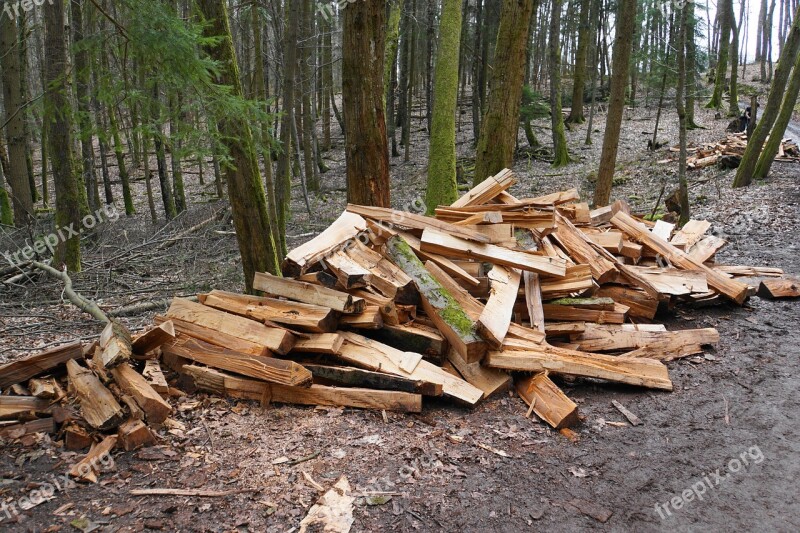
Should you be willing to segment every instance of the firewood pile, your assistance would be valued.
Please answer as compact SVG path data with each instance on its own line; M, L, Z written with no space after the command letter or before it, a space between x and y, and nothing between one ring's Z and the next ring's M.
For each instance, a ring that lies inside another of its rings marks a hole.
M667 331L656 316L678 305L742 304L752 294L773 298L800 296L797 280L783 278L781 269L720 265L713 258L726 241L707 233L711 223L694 219L680 229L660 220L654 223L634 215L623 201L592 211L574 189L521 200L506 192L516 179L506 170L478 185L450 206L436 208L435 217L383 208L352 205L323 233L288 253L283 277L257 272L252 284L264 297L213 290L194 300L176 298L151 329L133 336L120 323L110 322L96 342L86 346L76 342L0 367L0 438L26 440L42 432L52 433L71 450L91 449L85 460L116 447L130 450L151 444L174 425L172 396L201 393L276 404L327 405L413 413L422 411L424 397L444 397L468 407L512 386L531 412L554 428L565 431L579 421L578 410L552 377L582 378L668 391L673 388L665 362L697 354L720 339L714 328ZM635 416L620 405L620 411L634 423Z
M737 168L747 147L747 138L746 133L727 134L726 138L715 143L705 143L697 147L689 148L687 160L687 169L700 169L719 164L729 168ZM795 142L790 139L782 139L775 161L800 162L800 149ZM678 152L680 147L671 147L669 152Z

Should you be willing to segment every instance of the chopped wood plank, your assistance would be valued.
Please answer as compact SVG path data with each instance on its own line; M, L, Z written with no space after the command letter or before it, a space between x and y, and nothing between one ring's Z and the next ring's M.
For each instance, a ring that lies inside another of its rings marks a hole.
M220 369L271 382L293 386L306 386L311 384L312 378L311 373L300 365L294 362L268 357L263 357L241 354L194 339L188 338L180 338L163 347L164 352Z
M304 367L310 371L316 380L322 379L350 387L357 387L380 390L392 390L396 391L421 394L425 396L442 396L442 384L409 379L404 377L362 369L346 367L333 366L304 363Z
M334 355L337 354L344 340L338 333L324 333L322 334L311 334L308 339L299 339L292 348L292 353L313 353Z
M452 347L458 351L467 362L473 362L481 360L486 351L486 343L476 334L474 321L467 315L459 304L441 284L437 281L419 260L405 241L398 235L388 240L384 246L384 253L400 268L414 280L421 298L422 306L429 318L433 320L438 330L445 336Z
M350 240L355 238L360 232L367 229L366 221L359 215L345 211L324 231L319 235L289 252L283 264L283 270L286 275L297 276L303 273L310 267L334 250L342 246Z
M587 202L581 202L577 203L560 205L555 208L564 216L570 219L574 224L589 224L591 221L589 206Z
M117 385L127 394L132 397L145 414L148 423L152 423L159 424L168 418L172 410L170 404L163 400L159 393L157 392L148 384L146 379L129 365L125 363L111 369L111 373Z
M524 351L490 351L485 362L490 367L522 371L549 371L556 374L595 378L615 382L664 390L673 390L666 366L659 361L650 359L610 356L595 353L591 354L550 346L544 343L537 348Z
M542 295L541 286L538 274L530 272L523 272L524 283L525 299L529 317L529 321L532 328L545 333L545 328L544 311L542 307Z
M421 240L422 251L424 251L457 257L490 261L494 264L533 272L550 274L562 278L566 273L566 264L563 260L510 249L490 244L473 243L460 238L433 230L428 229L423 232Z
M273 295L309 304L330 308L337 311L350 314L363 312L366 303L362 300L345 293L317 285L279 277L266 273L256 272L253 283L254 289Z
M324 258L323 262L327 269L331 271L336 277L340 286L346 290L354 288L365 287L371 283L371 275L370 271L359 264L341 250L328 255Z
M186 336L193 337L208 343L227 348L238 353L259 356L269 356L271 352L269 348L258 342L254 342L239 338L224 332L201 326L179 319L173 317L171 320L177 332ZM158 315L154 318L156 323L160 323L168 319L163 316Z
M452 222L456 225L465 226L474 231L480 231L476 229L479 225L486 224L492 225L503 223L503 214L499 211L485 211L483 212L479 212L462 219Z
M337 312L327 307L277 299L232 293L225 291L215 290L205 295L199 295L200 301L205 305L217 309L262 322L268 321L273 322L285 327L301 331L317 333L336 331L339 317Z
M188 365L183 368L183 372L191 376L198 388L218 395L269 402L309 405L322 405L376 409L382 409L401 412L421 412L422 395L404 392L357 388L332 387L321 385L313 385L306 387L286 386L238 377L210 368Z
M590 220L590 224L597 226L598 225L602 225L608 223L613 216L612 206L608 205L590 211L589 216Z
M133 353L132 346L132 337L130 331L122 323L111 320L106 326L100 336L99 343L101 349L100 360L104 368L111 368L128 361Z
M57 384L53 378L40 379L34 378L28 381L28 388L32 396L42 399L52 399L57 397L57 392L59 388Z
M800 297L800 280L786 278L788 279L774 279L762 280L759 286L757 294L763 298L775 299L782 298L795 298Z
M652 234L666 241L669 241L671 237L673 229L675 228L675 224L664 221L660 219L656 221L654 226L649 230Z
M353 245L346 248L345 252L349 258L370 272L369 284L387 297L392 298L397 304L414 305L419 304L419 296L412 280L400 269L389 261L378 252L367 247L359 241L354 241Z
M0 396L0 420L15 418L22 414L29 412L47 412L50 403L44 399L37 398L33 396Z
M98 444L92 447L88 454L69 469L68 475L77 479L94 483L97 483L97 474L100 470L100 466L110 461L109 460L111 451L116 447L118 439L118 435L111 435L106 437Z
M716 253L720 249L727 244L727 241L719 237L713 235L709 235L702 238L696 243L688 248L686 252L689 257L699 263L704 263L710 260Z
M91 370L82 367L72 359L66 362L70 384L79 400L81 413L86 422L94 428L104 431L113 429L123 422L124 418L123 410L113 395L99 380Z
M623 324L627 317L628 307L621 304L615 304L615 308L613 311L586 309L564 305L543 304L543 308L546 320L551 321L577 321L594 322L602 324Z
M585 235L568 220L556 212L556 230L552 235L569 254L573 260L590 266L594 278L600 284L613 281L618 272L613 263L597 252Z
M41 433L56 434L56 423L52 417L47 417L17 424L6 426L0 429L0 438L7 439L18 439L24 436L36 433Z
M283 355L287 354L296 340L287 330L266 326L256 321L214 309L210 307L181 298L174 298L167 314L168 318L181 320L220 332L254 343L259 344L278 354Z
M358 314L346 315L342 315L339 320L339 326L342 327L344 326L359 329L381 329L384 325L381 311L381 307L377 305L367 305L365 312Z
M673 268L664 268L637 266L630 265L627 270L635 272L640 277L652 285L660 294L665 295L682 296L690 294L700 294L709 292L706 273L700 270L681 270Z
M596 296L611 298L616 302L629 307L628 316L650 320L654 318L657 312L659 301L643 291L635 288L609 284L603 286L597 291Z
M169 387L158 360L147 360L145 364L142 374L149 385L157 392L162 395L166 395L169 391Z
M562 278L557 278L540 276L541 294L542 298L549 299L565 296L569 296L573 293L586 291L591 289L595 286L590 265L585 264L566 266L566 275Z
M583 333L572 338L577 345L577 350L590 352L629 350L641 348L649 348L648 352L652 354L651 358L660 359L674 354L691 355L685 352L688 346L693 350L695 346L714 345L719 341L719 332L713 328L708 328L673 331L661 331L635 330L626 327L602 326L587 323ZM699 353L694 350L690 353Z
M485 204L498 196L498 194L506 190L516 183L516 179L513 172L509 169L505 168L495 175L488 177L451 204L451 207L461 207Z
M118 428L119 445L126 451L132 451L139 448L153 446L156 442L155 438L150 430L141 420L129 419Z
M540 372L535 375L516 380L516 390L519 395L538 417L555 429L571 427L579 422L578 411L578 406L570 399L563 392L549 377L546 372Z
M600 233L585 233L585 236L596 245L601 247L615 254L619 254L623 251L624 241L622 233L618 232L602 232Z
M54 348L38 354L0 366L0 389L22 382L56 368L69 360L83 358L83 346L79 341Z
M449 346L447 340L435 329L415 322L411 324L397 325L385 325L379 330L366 332L366 335L378 341L406 351L414 352L429 356L439 357L446 354Z
M622 248L619 254L624 257L630 259L634 262L638 261L642 256L643 251L643 247L641 245L632 242L628 240L624 240Z
M708 285L737 303L742 304L747 296L747 285L728 279L704 265L662 239L652 234L629 215L619 212L612 218L611 223L644 245L663 255L671 264L685 270L702 270L706 273Z
M401 309L393 299L382 295L368 288L366 289L354 289L350 291L354 297L362 299L366 304L365 310L369 306L378 307L382 319L385 324L396 325L409 321Z
M333 289L337 288L338 279L333 275L326 271L318 271L314 272L310 272L296 277L297 280L327 287Z
M490 296L483 310L476 323L477 331L490 345L496 349L500 348L510 325L521 279L521 272L515 269L509 269L495 264L488 276L490 280Z
M388 222L398 226L419 230L434 229L454 235L464 239L481 243L488 243L491 239L483 234L452 224L426 216L386 208L366 206L357 206L349 203L346 210L357 213L367 218L383 222Z
M136 338L132 343L132 349L134 354L143 355L158 348L167 342L174 340L175 336L174 324L169 320L155 326Z
M444 395L461 401L469 405L474 405L483 397L483 392L462 379L456 378L441 368L427 361L421 360L412 373L401 369L400 365L404 357L405 353L388 346L349 332L342 332L345 341L339 354L339 358L351 364L370 370L402 376L412 379L442 384Z
M480 362L468 363L455 350L450 349L448 355L448 360L457 370L463 379L475 387L483 391L483 398L485 399L490 397L509 388L511 381L511 377L507 372L482 366Z
M547 322L545 325L545 331L548 338L569 335L573 335L581 333L586 329L586 322Z
M711 223L704 220L698 220L692 219L687 222L673 237L670 242L674 246L685 251L690 247L697 243L711 227Z
M730 265L715 265L711 268L720 272L736 277L742 276L761 277L781 277L785 274L781 268L752 266Z

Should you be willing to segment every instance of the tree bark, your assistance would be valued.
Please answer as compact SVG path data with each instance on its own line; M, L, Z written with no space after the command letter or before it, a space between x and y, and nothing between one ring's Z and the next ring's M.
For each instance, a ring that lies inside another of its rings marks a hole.
M632 45L633 29L636 18L636 0L621 0L617 16L617 27L613 50L613 61L610 92L610 99L600 163L598 173L594 201L596 207L601 207L609 204L614 171L616 163L619 142L619 138L625 103L625 91L627 86L628 72Z
M549 62L551 122L554 156L552 166L557 168L569 164L570 160L567 145L561 99L561 69L560 28L562 5L562 0L551 0L552 4L549 41Z
M591 32L590 31L589 13L591 8L592 0L581 0L580 5L580 16L578 42L576 57L573 73L573 87L571 107L570 113L567 119L567 123L577 124L585 122L583 101L584 99L584 88L586 77L588 51Z
M720 39L718 57L716 67L716 71L714 89L711 98L706 107L712 109L722 109L722 98L726 83L727 77L727 67L730 48L731 21L732 7L732 0L721 0L718 4L719 13L718 18L720 22Z
M678 19L679 23L677 50L677 59L678 77L676 91L676 108L679 120L679 194L681 209L679 225L683 226L690 218L687 180L686 176L687 156L687 125L684 95L686 80L686 54L687 32L691 15L689 10L693 8L693 3L687 2L680 10ZM734 59L734 70L737 63Z
M383 99L383 82L386 21L384 2L380 0L363 0L348 5L344 10L343 45L343 64L342 68L344 116L346 135L347 199L349 203L386 207L390 205L389 159Z

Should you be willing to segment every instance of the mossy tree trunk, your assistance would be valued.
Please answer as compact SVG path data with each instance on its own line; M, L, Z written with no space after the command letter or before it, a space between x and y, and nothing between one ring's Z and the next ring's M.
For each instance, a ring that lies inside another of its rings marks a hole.
M11 226L14 222L13 217L13 210L12 210L8 194L6 189L5 176L1 164L0 167L0 224Z
M732 0L721 0L718 4L720 29L720 37L718 57L716 67L716 72L714 88L711 98L706 107L713 109L721 109L723 92L726 84L728 59L730 48L729 44L730 42L731 26Z
M245 117L231 116L217 117L217 127L230 154L232 166L227 169L227 182L233 220L241 257L246 289L249 294L253 291L253 280L255 272L267 272L279 275L279 262L272 234L265 195L257 163L257 154L251 131ZM207 49L207 54L221 65L216 82L230 87L234 96L242 96L242 91L229 22L224 0L198 0L197 5L201 14L208 23L203 30L207 37L222 37L221 42Z
M697 59L697 49L695 40L697 19L695 12L695 1L686 2L684 9L688 10L688 18L686 48L686 120L688 129L695 129L699 127L695 122L695 113L697 85L696 79Z
M628 74L636 14L637 4L636 0L621 0L617 14L617 26L613 49L613 57L609 105L594 199L594 203L598 207L606 206L609 202L617 156L621 126L625 104L625 95L627 84Z
M567 119L568 123L578 124L585 122L583 101L584 99L584 88L586 77L589 42L591 37L589 15L592 0L580 0L580 10L578 44L573 75L573 86L571 108L570 113Z
M762 115L752 135L748 140L747 146L733 183L733 187L740 187L749 185L752 181L759 156L766 140L778 116L785 92L788 79L800 49L800 5L795 12L794 20L776 68L774 74L769 93ZM777 133L777 137L782 136L783 131Z
M48 122L44 125L48 129L47 138L52 159L56 206L55 219L56 225L64 229L64 236L69 238L60 239L56 249L53 265L57 268L63 263L69 271L79 272L81 268L80 236L71 234L66 228L71 228L74 233L80 231L81 217L80 199L81 195L77 168L72 155L72 126L70 120L72 113L67 91L68 73L68 63L65 42L65 25L64 2L57 1L44 10L45 30L45 76L49 89L44 96L44 104L47 110Z
M384 85L383 81L386 22L386 12L384 2L380 0L363 0L348 5L343 11L343 64L342 68L344 119L345 123L347 180L347 200L351 203L386 207L390 205L389 158L384 109Z
M689 220L690 214L686 173L687 161L687 131L686 108L684 97L686 82L686 53L687 29L689 25L691 2L681 8L677 19L679 26L677 42L677 61L678 77L676 91L676 109L679 121L679 194L681 209L679 225L683 226Z
M432 215L437 205L449 205L458 198L456 171L455 119L457 107L460 41L462 21L462 0L443 0L439 34L439 43L436 61L435 72L434 102L429 153L429 160L426 201L428 215Z
M729 104L728 117L739 117L738 74L739 44L739 33L734 11L733 6L733 0L727 2L729 12L728 16L730 20L731 32L731 37L729 55L730 67L729 98Z
M503 0L495 51L487 108L482 124L478 143L476 164L473 182L477 185L488 177L513 164L513 155L519 123L519 115L526 59L526 48L533 4L533 0Z
M549 38L549 67L550 89L551 119L554 156L552 167L559 167L569 164L570 160L567 145L561 99L561 62L560 35L562 0L551 0L552 4Z

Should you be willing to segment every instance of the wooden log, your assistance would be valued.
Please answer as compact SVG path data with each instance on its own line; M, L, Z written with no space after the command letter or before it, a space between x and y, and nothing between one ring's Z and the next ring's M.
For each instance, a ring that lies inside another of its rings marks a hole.
M431 274L419 260L405 241L398 235L388 240L384 246L384 253L400 268L414 280L421 298L423 309L452 347L457 350L467 362L473 362L481 360L486 351L486 343L475 333L475 323L442 285Z
M16 418L25 413L31 412L36 413L43 413L47 411L49 406L49 401L31 396L0 396L0 420Z
M262 322L269 321L295 330L318 333L336 331L339 315L336 311L326 307L263 297L239 294L224 291L214 290L207 294L198 296L202 303L210 307Z
M384 325L381 310L381 306L375 305L368 305L363 313L350 315L342 315L339 320L339 327L349 327L359 329L381 329Z
M704 263L710 260L721 248L727 244L727 241L719 237L712 235L704 236L697 242L686 250L687 255L694 260L700 263Z
M309 272L295 278L298 279L296 280L318 285L324 286L331 289L335 289L338 284L338 279L333 275L326 271L317 271L315 272Z
M150 430L141 420L129 419L118 427L118 445L122 447L125 451L132 451L144 447L148 447L154 445L156 441L154 436Z
M654 318L658 309L658 300L652 297L644 291L619 285L603 285L597 292L595 296L611 298L616 302L629 307L628 316L650 320Z
M456 225L464 226L474 231L483 232L477 229L477 226L484 224L499 224L503 222L503 216L501 211L484 211L483 212L479 212L462 219L452 222Z
M90 434L83 428L73 423L64 428L64 440L66 449L72 451L79 451L90 447L94 442Z
M627 317L628 307L621 304L615 304L613 311L586 309L564 305L543 304L543 308L546 320L553 321L577 321L594 322L602 324L623 324Z
M80 403L81 414L88 424L94 428L105 431L115 428L124 420L123 410L112 394L90 370L82 367L73 360L69 360L66 365L71 387L75 392Z
M621 254L624 244L623 234L619 232L611 232L589 233L584 232L585 236L594 244L601 247L614 254Z
M169 391L169 387L158 360L147 360L145 364L142 375L150 386L158 393L163 396L167 395Z
M148 423L161 424L171 413L172 409L169 403L163 400L159 394L148 384L146 379L128 364L122 364L110 370L115 381L121 390L133 398L145 414Z
M465 381L454 377L441 368L427 361L421 360L413 371L407 371L402 368L406 353L353 333L341 332L345 339L338 357L342 360L359 367L376 371L443 385L443 395L456 399L469 405L474 405L483 397L483 392Z
M56 434L56 423L52 417L46 418L36 419L25 422L14 424L0 428L0 439L18 439L30 434L41 433Z
M452 207L461 207L485 204L493 199L516 183L516 179L512 171L506 168L502 170L496 175L488 177L479 184L471 189L450 205Z
M609 356L596 353L592 354L551 346L544 343L537 348L524 351L490 351L485 362L487 366L509 370L528 371L549 371L556 374L603 379L609 381L664 390L673 390L666 366L659 361L650 359Z
M525 300L528 312L530 327L541 332L545 331L544 311L542 305L542 293L540 280L538 274L526 272L523 275Z
M396 325L407 322L409 319L393 299L384 296L369 288L365 289L355 289L350 291L354 297L360 298L366 302L367 307L372 306L378 307L382 319L385 324Z
M596 250L583 233L579 230L568 220L560 214L556 214L556 230L552 235L570 255L573 260L590 266L594 279L601 284L612 281L617 277L618 272L614 264Z
M309 388L286 386L237 377L214 369L189 365L184 368L184 372L192 377L196 386L200 389L220 395L262 401L262 403L274 402L307 405L325 405L374 409L382 409L401 412L421 412L422 395L395 391L384 391L371 389L330 387L322 385L313 385Z
M28 388L32 396L42 399L52 399L57 398L57 390L58 386L53 378L39 379L34 378L28 381Z
M164 352L173 355L201 363L206 365L266 381L294 386L310 386L312 379L311 373L300 365L291 361L241 354L194 339L180 338L163 347Z
M699 270L680 270L673 268L664 268L637 266L628 266L629 271L635 272L641 278L645 280L657 290L662 295L683 296L691 294L701 294L709 292L706 273Z
M559 278L540 276L541 293L541 297L545 299L549 299L567 296L577 292L589 291L595 287L590 266L583 264L580 265L567 266L564 278Z
M289 252L284 260L283 267L284 274L291 276L298 276L303 273L311 266L318 262L332 251L343 246L349 241L354 238L362 231L367 230L366 222L361 216L345 211L328 228L315 238Z
M270 274L256 272L254 280L254 289L273 295L305 303L329 308L340 312L353 314L363 312L366 305L364 301L349 294L304 282L274 276Z
M132 349L134 354L143 355L158 348L167 342L175 339L175 331L173 323L170 320L157 325L136 338L132 343Z
M177 333L198 339L208 343L227 348L239 353L250 355L263 356L268 356L272 353L267 347L260 343L238 338L227 333L213 329L201 326L182 320L175 318L171 319ZM157 314L154 320L157 324L169 319L165 317Z
M389 374L354 368L304 363L304 367L310 371L316 380L320 379L349 387L357 387L380 390L390 390L420 394L427 396L442 396L442 384L415 380Z
M179 298L174 298L167 314L168 318L182 320L206 328L220 332L266 347L271 351L283 355L288 353L295 341L295 337L285 330L266 326L256 321L223 312L204 305Z
M711 227L711 223L707 221L691 219L672 237L670 242L675 247L685 251L698 242Z
M769 279L767 280L762 280L757 291L757 295L763 298L775 299L782 298L795 298L800 297L800 280L794 279Z
M709 328L674 331L652 331L644 325L602 326L587 323L584 332L572 338L578 350L590 352L630 350L645 348L640 356L648 357L653 359L666 360L702 352L702 345L715 345L719 340L719 332L713 328Z
M36 376L52 370L72 359L83 359L83 346L79 341L54 348L41 353L0 366L0 388L4 389L14 384L20 383Z
M611 223L642 244L652 249L666 258L673 265L684 270L701 270L705 272L707 279L707 283L717 291L739 304L743 303L747 296L747 285L729 279L717 272L698 262L690 256L648 231L629 215L619 212L612 218Z
M359 264L342 251L336 251L325 257L324 262L325 267L335 275L340 286L345 290L354 288L365 287L371 283L372 276L369 270Z
M421 215L386 208L348 204L347 210L361 215L367 218L399 226L417 230L433 229L465 239L479 243L487 243L492 239L482 234L459 226Z
M132 353L132 337L130 332L122 323L111 320L106 326L101 334L99 342L101 350L100 361L105 368L112 368L130 360Z
M517 380L515 384L517 392L538 417L555 429L567 428L576 425L579 421L577 404L567 397L559 387L551 380L546 372L540 372L534 375Z
M469 363L464 360L459 353L451 348L447 354L448 360L456 369L466 382L483 391L483 399L488 398L509 388L511 381L511 377L507 372L482 366L480 362Z
M325 333L321 334L310 334L308 339L299 339L292 348L292 353L313 353L334 355L338 353L344 340L342 336L337 333Z
M445 337L434 328L426 326L415 321L414 323L394 326L385 324L381 329L364 333L369 337L388 345L407 351L418 353L429 356L440 357L446 354L449 346Z
M97 475L100 471L100 466L109 462L113 463L113 459L110 458L111 451L116 447L118 439L118 435L111 435L106 437L98 444L92 447L88 454L77 463L70 468L68 475L82 481L97 483Z
M456 236L428 229L424 231L421 240L422 251L463 258L489 261L494 264L533 272L550 274L562 278L566 273L566 263L562 260L513 250L490 244L474 243L461 239Z
M493 348L497 349L501 347L509 328L512 317L521 279L521 272L515 269L508 269L496 264L489 273L490 285L490 296L476 323L477 331Z
M359 241L354 241L354 244L344 250L348 257L370 273L369 284L387 297L392 299L397 303L407 305L415 305L419 303L419 296L413 282L409 276L379 253L365 246Z
M562 298L551 300L545 303L549 305L555 305L568 306L579 309L602 310L611 311L615 311L615 303L613 299L605 297L589 297L585 298Z

